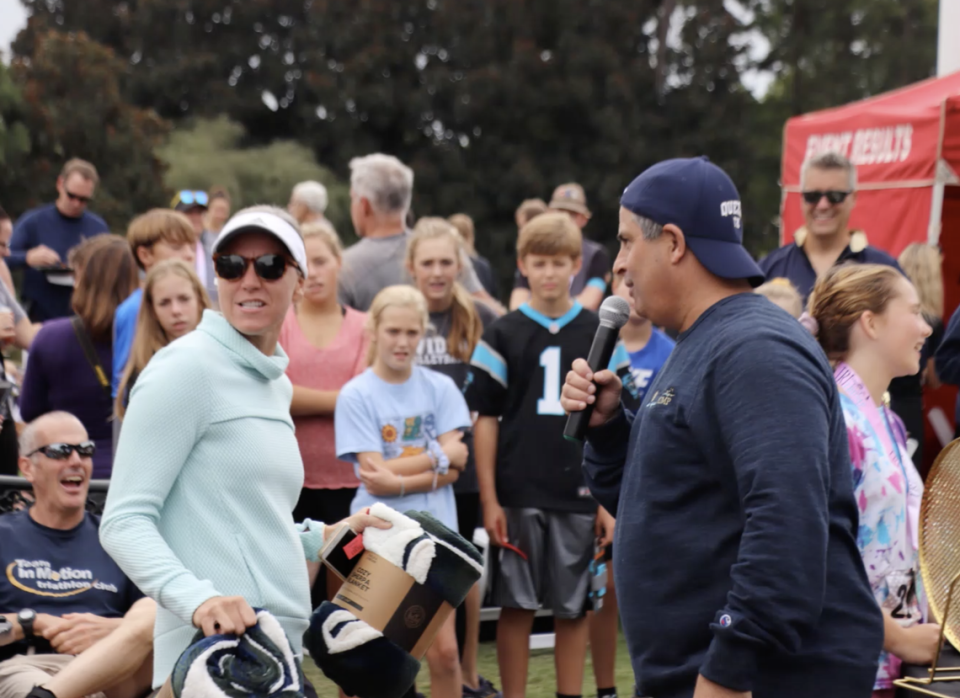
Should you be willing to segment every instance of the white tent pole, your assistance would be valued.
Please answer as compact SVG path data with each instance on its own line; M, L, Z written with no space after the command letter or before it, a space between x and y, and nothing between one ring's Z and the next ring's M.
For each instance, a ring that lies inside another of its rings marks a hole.
M942 76L960 70L960 0L939 0L939 20L937 66L937 76Z
M937 59L937 76L941 77L960 69L960 0L939 0L938 46ZM932 190L931 213L928 234L928 241L934 244L939 241L941 230L941 219L944 194L945 177L941 171L941 163L937 161L937 181ZM945 118L945 114L941 113L941 120ZM941 122L941 131L945 125Z
M933 186L932 191L930 222L928 229L928 243L932 245L938 244L942 230L942 210L945 191L943 183L939 182Z

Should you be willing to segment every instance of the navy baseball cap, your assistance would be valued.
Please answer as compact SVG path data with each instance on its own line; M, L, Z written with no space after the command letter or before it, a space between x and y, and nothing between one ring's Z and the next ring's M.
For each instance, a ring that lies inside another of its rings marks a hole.
M714 275L727 279L745 279L754 287L761 285L766 277L742 244L742 217L740 196L733 182L725 172L704 157L696 158L666 160L650 167L628 185L621 198L621 206L638 215L663 225L674 224L683 231L687 245L701 264Z

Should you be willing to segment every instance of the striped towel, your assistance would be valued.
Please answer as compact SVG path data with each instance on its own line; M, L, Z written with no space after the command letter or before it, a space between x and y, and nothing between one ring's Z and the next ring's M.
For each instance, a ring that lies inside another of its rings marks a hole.
M258 622L241 636L223 634L204 637L200 632L192 645L185 650L176 663L172 676L172 689L177 698L304 698L304 679L299 661L293 651L282 627L275 617L265 610L256 609Z

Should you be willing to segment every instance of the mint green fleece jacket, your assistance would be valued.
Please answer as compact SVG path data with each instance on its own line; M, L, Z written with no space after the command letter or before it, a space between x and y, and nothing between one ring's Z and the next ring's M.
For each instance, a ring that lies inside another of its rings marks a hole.
M251 606L269 610L282 624L295 651L299 653L311 610L306 559L315 560L322 543L322 526L310 523L296 527L291 514L303 486L304 472L290 414L292 387L284 372L289 360L279 345L273 356L265 356L218 314L207 309L197 330L165 347L153 357L136 382L123 424L100 532L101 543L130 579L158 604L154 636L154 687L161 686L197 630L191 625L195 609L214 596L243 596Z

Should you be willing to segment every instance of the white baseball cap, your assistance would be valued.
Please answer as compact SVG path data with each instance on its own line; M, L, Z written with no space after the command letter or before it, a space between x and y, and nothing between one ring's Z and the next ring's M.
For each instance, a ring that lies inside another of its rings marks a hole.
M281 242L286 248L304 276L307 272L307 259L303 239L299 232L285 220L277 215L268 211L255 210L257 211L242 211L230 218L217 237L213 245L212 253L216 253L232 238L241 233L257 231L271 235Z

